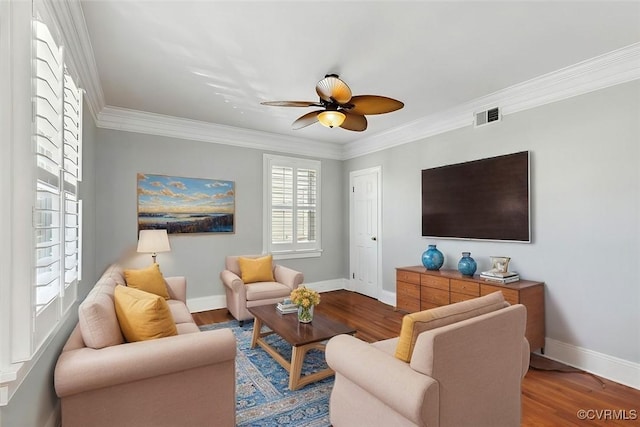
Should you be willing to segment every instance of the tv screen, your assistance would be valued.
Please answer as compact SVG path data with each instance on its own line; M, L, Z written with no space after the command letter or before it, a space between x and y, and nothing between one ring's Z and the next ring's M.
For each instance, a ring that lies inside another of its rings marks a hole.
M516 153L422 170L422 235L430 237L530 242L529 151Z

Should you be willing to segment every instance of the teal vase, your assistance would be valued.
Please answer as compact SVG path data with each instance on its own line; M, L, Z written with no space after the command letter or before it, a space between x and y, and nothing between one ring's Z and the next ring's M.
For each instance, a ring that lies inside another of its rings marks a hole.
M427 270L439 270L442 266L444 262L444 256L441 251L436 248L436 245L428 245L428 249L422 253L422 263Z
M477 264L475 260L470 256L470 252L462 252L462 257L458 263L458 271L463 275L467 276L471 276L475 273L477 268Z

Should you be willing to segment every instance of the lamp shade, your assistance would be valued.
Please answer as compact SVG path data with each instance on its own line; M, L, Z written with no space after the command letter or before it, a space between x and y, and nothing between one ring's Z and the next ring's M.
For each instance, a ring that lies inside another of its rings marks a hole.
M146 253L151 253L166 252L171 250L166 229L156 229L152 230L140 230L137 252Z
M339 127L344 121L346 117L345 114L339 111L331 110L327 110L318 114L317 118L320 123L325 126L331 128L335 127Z

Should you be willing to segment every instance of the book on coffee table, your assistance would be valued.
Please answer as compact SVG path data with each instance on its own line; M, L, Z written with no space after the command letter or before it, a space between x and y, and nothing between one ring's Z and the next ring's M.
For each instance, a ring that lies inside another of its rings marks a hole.
M298 311L298 306L292 303L279 302L276 307L277 311L278 311L283 314L287 314L294 313Z

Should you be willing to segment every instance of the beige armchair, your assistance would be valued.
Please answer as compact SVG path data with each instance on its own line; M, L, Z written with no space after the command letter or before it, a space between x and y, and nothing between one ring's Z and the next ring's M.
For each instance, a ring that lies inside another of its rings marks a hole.
M506 306L477 316L471 300L434 309L437 327L418 333L409 363L394 356L399 338L369 344L348 335L340 335L331 339L326 347L326 359L330 367L335 370L335 381L330 400L330 422L335 427L360 425L375 426L427 426L478 427L519 426L521 415L521 381L528 369L529 357L529 345L525 338L526 308L522 305Z
M230 313L238 320L241 326L245 320L253 319L253 315L248 311L248 307L277 303L290 295L291 291L303 283L304 277L302 273L275 263L272 264L274 281L262 282L247 284L243 283L240 267L238 261L239 256L226 256L225 261L225 269L219 275L225 289L227 307ZM244 255L244 258L259 258L263 255Z

